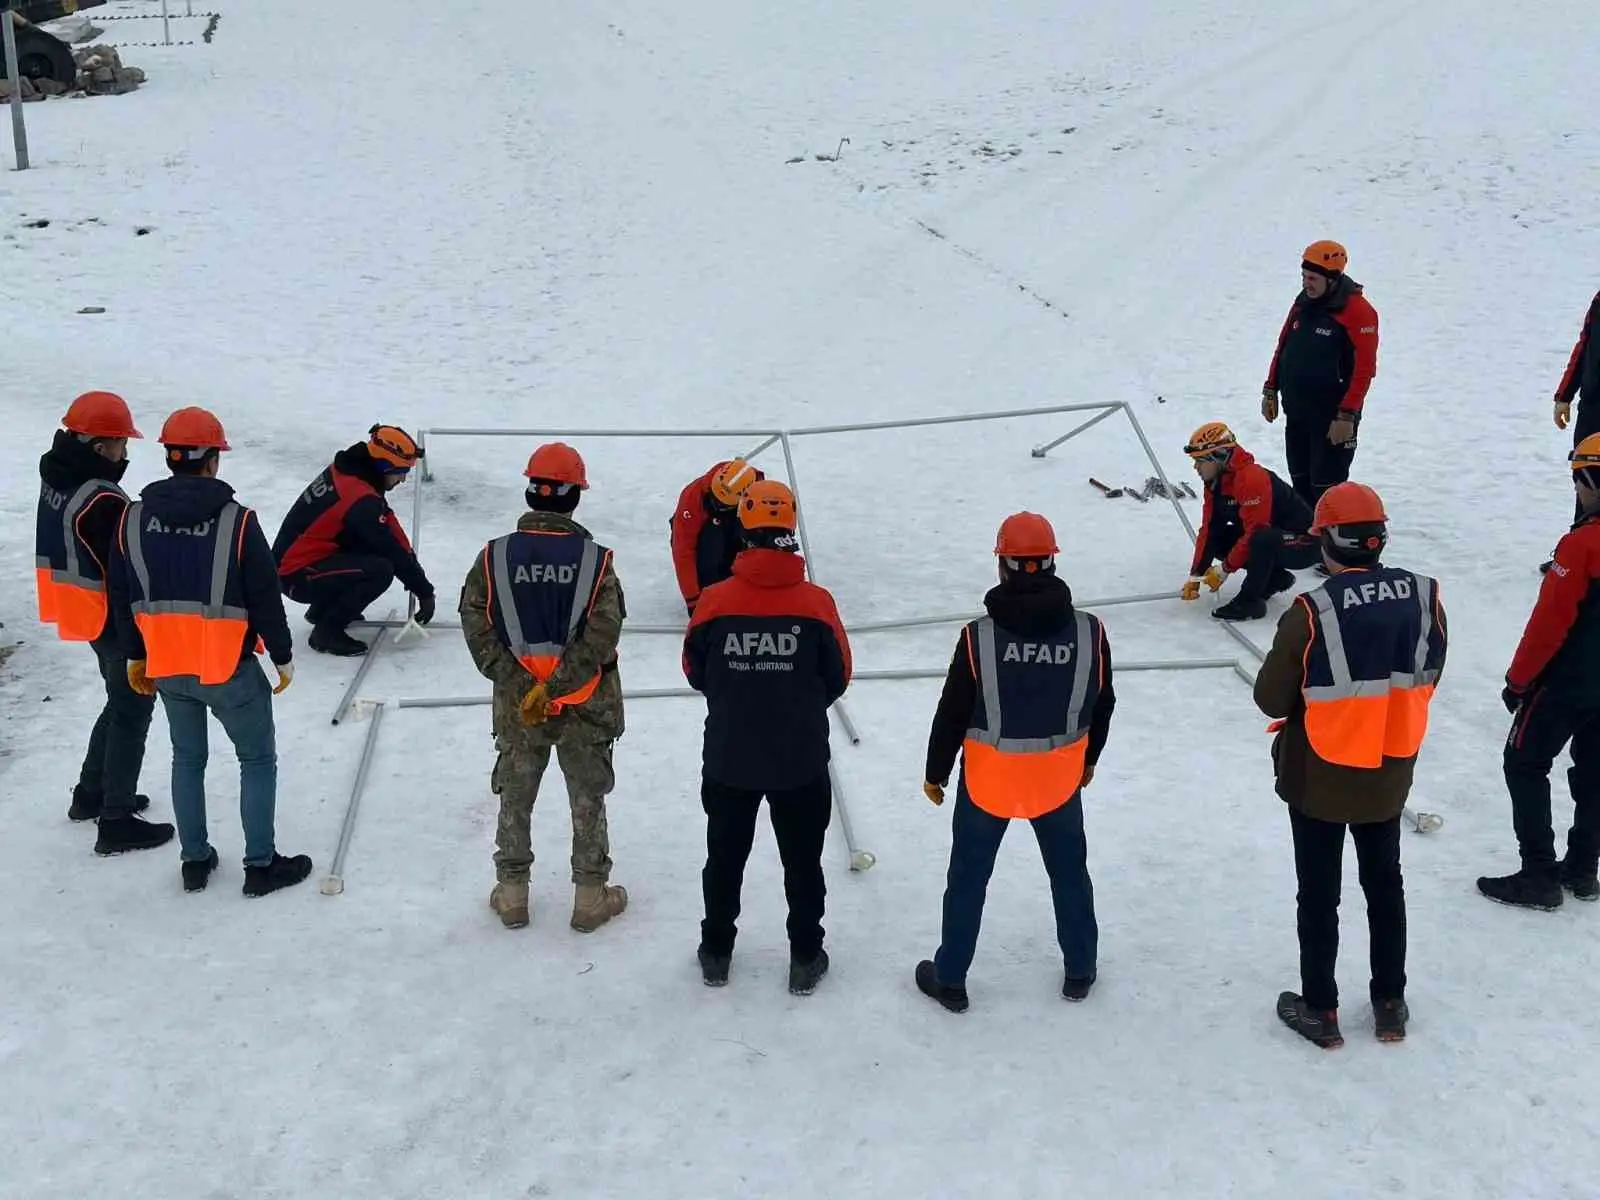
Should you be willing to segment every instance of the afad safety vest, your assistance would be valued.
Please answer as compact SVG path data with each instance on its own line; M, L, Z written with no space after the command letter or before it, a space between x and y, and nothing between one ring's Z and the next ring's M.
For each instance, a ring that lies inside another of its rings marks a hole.
M69 494L42 483L36 521L36 581L40 622L55 625L61 641L86 642L97 640L105 629L108 614L105 568L77 532L79 517L101 498L112 497L126 505L126 496L117 486L105 480L93 478Z
M547 682L558 666L565 648L579 635L594 604L611 558L611 551L579 533L518 531L488 543L483 553L483 566L488 588L488 611L497 634L518 660L539 682ZM552 703L552 710L583 704L592 696L601 680L598 672L580 687Z
M151 679L190 675L207 685L226 683L238 671L249 623L238 572L247 510L230 501L212 518L191 526L168 525L136 502L129 507L122 526L121 544L129 567L132 615L146 646L146 672Z
M1435 580L1387 566L1373 570L1345 570L1302 597L1311 614L1312 634L1305 656L1303 691L1307 739L1315 753L1326 762L1349 767L1378 768L1385 758L1411 758L1418 753L1426 732L1430 704L1445 657L1445 635L1435 619Z
M997 817L1032 819L1068 803L1080 787L1085 770L1089 728L1101 687L1101 667L1096 619L1080 612L1067 627L1049 638L1026 638L1002 628L987 616L965 627L966 646L977 687L974 711L964 743L964 778L969 796L979 808Z

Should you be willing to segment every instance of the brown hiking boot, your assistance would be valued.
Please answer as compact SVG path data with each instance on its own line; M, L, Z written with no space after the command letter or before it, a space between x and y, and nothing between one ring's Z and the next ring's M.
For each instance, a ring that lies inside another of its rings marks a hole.
M580 884L576 886L571 926L581 932L593 932L627 909L628 897L625 888L615 885Z
M530 918L527 882L497 882L489 897L489 905L498 914L505 928L520 928L529 925Z

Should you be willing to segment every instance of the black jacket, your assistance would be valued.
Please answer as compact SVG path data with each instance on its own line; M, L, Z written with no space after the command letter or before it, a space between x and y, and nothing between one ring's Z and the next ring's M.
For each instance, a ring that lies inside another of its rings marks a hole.
M1057 633L1076 619L1069 586L1056 575L1014 575L985 594L985 611L999 626L1016 634L1045 636ZM958 639L930 732L924 779L942 786L948 782L972 719L976 698L976 683L963 639ZM1096 765L1106 742L1116 701L1109 645L1103 642L1100 648L1105 676L1088 735L1087 764Z
M118 485L127 472L128 461L114 462L99 454L69 431L61 430L56 433L51 450L41 457L39 467L41 480L55 490L70 493L92 479L100 479ZM127 504L108 500L96 504L85 513L78 527L81 536L102 567L110 561L110 551Z
M265 643L272 662L280 665L292 660L293 644L283 605L275 562L254 510L245 510L239 579L250 620L241 653L241 662L254 656L257 636ZM193 526L211 519L235 498L232 487L219 479L194 476L174 476L144 487L139 499L151 515L168 524ZM108 571L109 597L119 641L128 658L142 660L146 655L143 638L133 620L125 563L119 552L116 558L117 569Z
M1581 395L1586 406L1600 405L1600 292L1597 292L1588 309L1579 335L1556 393L1556 400L1569 403Z

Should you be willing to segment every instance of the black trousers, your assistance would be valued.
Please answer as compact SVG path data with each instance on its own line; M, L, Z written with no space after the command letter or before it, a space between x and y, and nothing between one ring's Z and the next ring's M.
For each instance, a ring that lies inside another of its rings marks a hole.
M1243 599L1265 599L1271 594L1275 577L1280 570L1300 570L1309 568L1321 561L1320 544L1317 538L1307 534L1269 527L1256 531L1251 537L1245 577L1238 594ZM1216 540L1211 550L1220 558L1225 558L1236 544L1240 531L1236 528Z
M1579 701L1546 688L1534 691L1518 710L1503 753L1504 774L1512 802L1513 820L1524 870L1552 876L1556 862L1550 776L1556 757L1570 744L1572 764L1567 777L1574 806L1574 819L1568 837L1568 856L1578 865L1592 870L1600 859L1600 696Z
M105 688L106 701L94 724L80 772L79 789L103 797L102 819L114 819L133 815L136 792L145 752L147 736L155 705L155 698L138 695L128 683L126 658L113 637L107 635L92 644Z
M1297 923L1300 946L1302 995L1311 1009L1335 1009L1339 1003L1335 972L1339 935L1338 908L1340 900L1344 841L1347 828L1355 842L1360 883L1366 898L1370 945L1370 997L1374 1001L1403 998L1405 989L1406 913L1400 858L1400 817L1379 823L1349 825L1310 818L1290 807L1298 884Z
M384 594L394 580L394 572L390 563L382 557L361 555L336 555L282 580L283 593L290 599L307 605L307 619L318 628L341 632L351 623L361 617L367 607Z
M826 831L831 818L831 783L826 773L806 787L765 793L783 870L788 910L787 932L794 961L811 962L823 946L826 885L821 861ZM744 870L751 850L763 793L728 786L708 778L702 778L702 804L707 817L707 859L702 875L705 916L702 924L701 949L719 956L731 955L736 937Z
M1286 398L1284 404L1286 461L1293 487L1313 508L1322 494L1331 487L1348 479L1356 448L1355 439L1343 446L1334 446L1327 438L1328 428L1338 415L1336 406L1294 406Z

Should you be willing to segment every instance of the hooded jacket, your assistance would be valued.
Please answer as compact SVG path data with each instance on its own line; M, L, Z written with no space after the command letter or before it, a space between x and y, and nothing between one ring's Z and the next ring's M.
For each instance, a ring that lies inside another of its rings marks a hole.
M254 509L244 508L240 529L239 580L249 620L241 653L241 662L254 656L258 637L264 643L273 664L283 665L292 659L293 645L283 605L275 563ZM235 497L232 486L214 477L178 475L145 486L139 499L151 516L173 526L197 526L215 517ZM107 575L112 614L121 646L129 659L142 660L147 657L143 637L133 619L128 579L129 569L120 537L113 543L112 566Z
M42 483L59 492L72 493L88 481L98 479L114 486L119 485L128 468L128 461L113 462L95 451L90 444L79 440L77 435L66 430L59 430L55 435L51 449L40 458L39 472ZM78 535L102 566L109 563L113 544L127 505L126 498L107 495L85 507L76 525ZM102 639L114 636L112 625L109 621Z
M1201 535L1197 541L1190 575L1199 576L1219 556L1214 548L1229 544L1223 533L1233 528L1238 531L1223 561L1230 573L1248 566L1251 536L1259 529L1275 528L1294 533L1306 533L1312 523L1313 511L1288 483L1260 464L1243 447L1236 447L1219 477L1204 489Z
M1282 393L1286 409L1321 415L1338 413L1359 414L1376 373L1379 344L1379 318L1359 283L1341 274L1321 297L1312 299L1302 291L1294 301L1282 327L1264 387Z
M1001 628L1023 636L1046 636L1056 634L1076 619L1069 586L1053 574L1015 574L986 593L983 603L988 614ZM944 786L949 779L967 733L977 699L977 684L964 640L958 640L933 720L928 744L924 780ZM1104 679L1090 724L1086 761L1090 767L1096 765L1104 748L1116 702L1110 651L1102 629L1100 651Z

